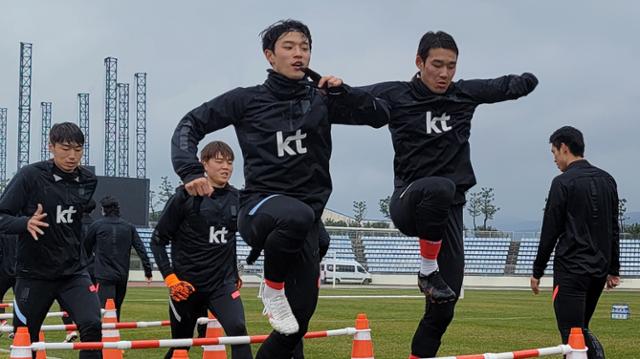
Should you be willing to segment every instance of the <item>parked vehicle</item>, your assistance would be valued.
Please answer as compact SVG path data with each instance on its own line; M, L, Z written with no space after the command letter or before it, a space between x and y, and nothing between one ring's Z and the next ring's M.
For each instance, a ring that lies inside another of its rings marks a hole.
M359 263L354 260L325 260L320 265L321 280L325 283L332 283L335 274L336 283L353 283L370 284L372 280L371 274Z

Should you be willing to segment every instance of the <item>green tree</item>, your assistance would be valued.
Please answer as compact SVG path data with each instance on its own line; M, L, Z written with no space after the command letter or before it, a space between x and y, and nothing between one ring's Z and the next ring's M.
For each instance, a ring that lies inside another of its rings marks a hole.
M495 198L494 197L493 188L487 188L483 187L479 193L480 211L484 218L483 221L483 225L482 229L485 230L488 228L487 225L488 220L492 220L494 217L494 215L501 209L493 204Z
M152 221L157 221L159 218L160 213L159 211L157 212L155 207L156 199L156 192L150 189L149 194L149 207L150 213L149 220Z
M635 223L628 226L627 225L626 232L635 238L640 239L640 225L639 223Z
M348 223L342 220L334 220L330 218L327 218L327 219L323 221L325 226L342 227L347 227L349 226Z
M390 208L389 210L390 202L390 196L386 196L388 197L379 200L379 210L384 217L388 219L390 219Z
M473 227L474 231L477 230L476 219L476 217L480 216L482 214L481 210L480 193L478 192L474 192L470 194L469 202L468 200L467 205L467 210L473 221Z
M156 194L156 202L155 204L160 211L164 208L165 204L174 193L175 191L174 186L169 179L168 176L161 177L161 182L159 186L158 185L158 190Z
M366 201L353 201L354 220L357 226L361 226L366 214L367 208L367 206Z
M7 179L0 181L0 196L4 191L7 186L8 182L8 180Z
M619 227L621 233L626 231L625 230L625 222L630 218L626 216L627 209L626 206L627 201L625 198L621 198L620 200L619 198L619 206L618 210L619 212Z
M364 225L364 227L369 228L389 228L389 223L381 221L376 221L372 222L366 222Z

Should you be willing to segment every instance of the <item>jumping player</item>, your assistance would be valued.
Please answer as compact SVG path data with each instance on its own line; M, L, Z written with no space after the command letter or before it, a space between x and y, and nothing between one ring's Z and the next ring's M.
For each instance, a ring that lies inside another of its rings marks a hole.
M185 188L190 195L208 196L212 190L206 179L202 178L203 168L196 156L197 144L206 134L233 125L244 157L245 188L240 192L239 231L246 242L257 251L264 249L265 290L262 299L265 306L264 312L275 329L258 351L257 358L290 359L294 348L306 332L317 303L319 266L319 244L320 218L332 189L329 167L331 151L331 125L339 124L382 126L388 121L388 112L383 102L365 92L345 85L341 79L331 76L321 77L317 83L306 80L305 69L309 66L312 44L311 35L307 26L295 20L284 20L270 26L262 32L262 46L266 59L272 67L264 84L230 91L189 112L178 124L172 140L172 159L174 168L185 184Z
M390 214L395 226L405 235L419 237L421 261L417 284L426 297L426 310L412 341L412 357L435 357L442 337L454 315L454 309L462 284L464 265L462 212L465 201L465 192L477 182L471 165L469 140L472 118L477 105L515 99L529 94L537 85L537 78L530 73L511 75L485 80L452 81L455 74L458 58L458 49L453 37L444 32L426 32L420 40L415 60L418 71L409 82L386 82L366 87L365 90L387 101L391 112L389 127L395 152L394 165L395 186L390 205Z

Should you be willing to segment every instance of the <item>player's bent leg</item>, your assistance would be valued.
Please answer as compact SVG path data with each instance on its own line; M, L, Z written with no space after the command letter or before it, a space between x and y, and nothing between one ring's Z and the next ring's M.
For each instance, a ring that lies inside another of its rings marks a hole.
M391 217L397 227L406 235L419 237L420 245L421 263L418 275L418 286L420 290L431 301L437 303L445 303L456 299L454 292L443 278L438 270L438 257L442 244L442 240L447 226L450 209L453 203L456 189L455 184L449 179L442 177L426 177L415 181L404 187L396 189L391 199L390 207Z
M66 279L63 285L59 292L57 299L60 303L70 314L76 322L80 336L81 342L98 342L102 340L102 330L100 304L95 287L87 273L86 273ZM97 359L102 358L102 352L99 350L82 350L79 355L79 359Z
M439 304L426 301L425 308L425 313L419 324L412 340L411 349L412 354L420 358L427 357L435 357L440 346L442 337L446 331L448 326L454 318L454 312L457 301Z
M219 290L211 294L209 300L209 310L217 317L227 336L243 336L247 335L244 310L240 294L235 288L235 283L229 283ZM252 355L250 345L236 345L232 346L232 359L253 359Z
M255 359L291 359L293 352L308 329L308 325L315 310L317 303L319 288L318 289L319 267L318 238L318 227L317 222L306 237L303 249L299 256L296 256L292 262L292 266L286 281L286 294L290 301L292 310L299 324L299 332L289 335L284 335L274 331L260 348Z
M169 312L171 328L171 335L172 339L192 338L198 317L203 316L202 313L206 316L206 312L207 296L201 292L197 291L190 295L188 299L183 301L175 301L169 298ZM170 348L165 355L165 359L170 359L173 355L173 351L177 349L182 349L189 350L189 347L180 347L178 348Z
M13 309L14 311L13 319L14 331L19 327L27 327L29 331L31 341L36 343L39 339L39 330L46 317L46 314L54 301L54 297L57 286L57 281L51 281L32 279L18 278L14 288L15 292L14 305Z

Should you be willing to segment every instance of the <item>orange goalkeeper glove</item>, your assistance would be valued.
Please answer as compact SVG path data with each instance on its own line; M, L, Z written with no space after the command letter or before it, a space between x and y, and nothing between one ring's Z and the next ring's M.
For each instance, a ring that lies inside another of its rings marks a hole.
M170 297L175 301L181 301L186 300L194 291L195 293L195 288L189 282L180 280L175 274L169 274L165 279L165 285L169 288L170 292Z

